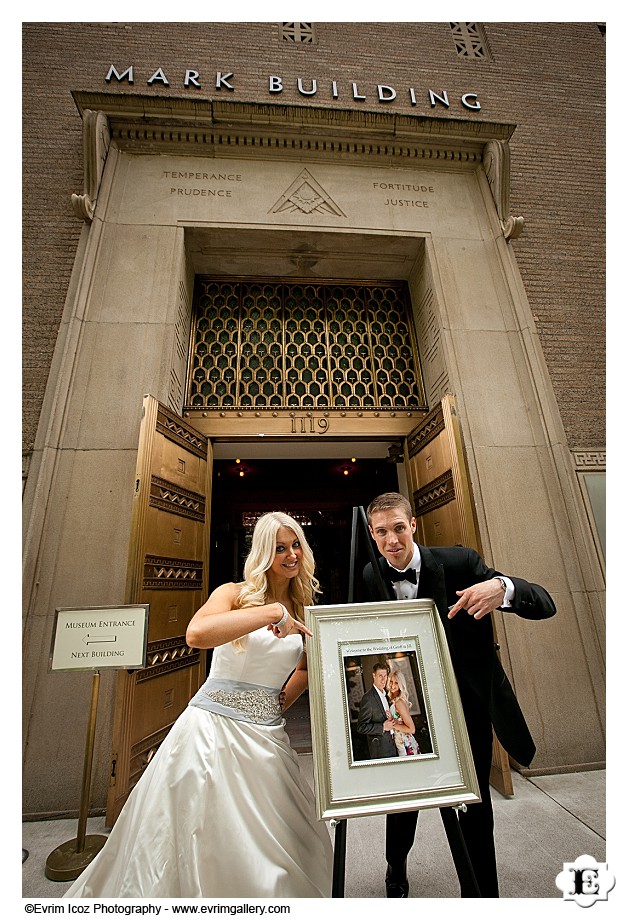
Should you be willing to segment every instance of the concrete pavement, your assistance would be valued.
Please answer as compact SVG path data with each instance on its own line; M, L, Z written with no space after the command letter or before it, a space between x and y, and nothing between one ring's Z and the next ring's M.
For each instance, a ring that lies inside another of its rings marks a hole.
M599 862L606 862L606 775L605 770L525 778L513 772L514 797L505 798L493 790L495 833L501 898L563 898L554 881L566 862L572 862L585 853ZM411 898L459 898L459 887L440 816L435 809L427 809L421 814L415 843L408 862ZM384 816L349 819L347 830L345 898L384 898ZM23 822L23 846L29 854L22 866L23 898L59 898L72 883L49 881L44 874L47 857L55 848L77 836L77 819ZM305 777L312 783L312 754L298 754ZM103 818L91 818L88 823L87 834L106 833ZM609 872L622 868L609 865Z

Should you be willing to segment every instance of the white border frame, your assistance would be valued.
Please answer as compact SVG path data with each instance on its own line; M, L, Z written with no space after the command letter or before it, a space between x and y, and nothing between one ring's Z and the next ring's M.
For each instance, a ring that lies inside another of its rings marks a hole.
M431 599L305 607L306 624L314 634L307 642L309 686L316 800L318 817L325 820L473 803L481 800L460 698L443 627L435 604ZM342 651L352 647L373 648L374 653L385 655L400 648L415 649L420 663L434 751L426 756L382 759L356 762L352 760L349 720Z

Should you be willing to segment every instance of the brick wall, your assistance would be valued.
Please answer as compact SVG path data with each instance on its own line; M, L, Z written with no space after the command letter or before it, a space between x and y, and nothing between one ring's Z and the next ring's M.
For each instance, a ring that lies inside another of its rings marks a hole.
M516 123L512 146L511 214L527 219L523 237L511 243L522 273L570 445L595 448L604 445L605 353L604 207L605 41L595 23L484 23L491 59L462 59L456 53L449 23L314 23L315 39L311 45L281 42L277 23L24 23L23 32L24 370L24 447L32 448L81 224L73 215L69 196L83 191L81 121L69 91L75 89L286 104L346 107L418 115L431 113L426 90L449 91L451 117ZM104 81L112 63L120 73L133 64L135 85ZM477 93L483 109L472 114L459 103L463 92ZM396 87L399 96L392 102L377 102L376 83ZM233 72L234 91L215 88L216 71ZM201 88L182 86L186 68L199 71ZM268 76L283 76L284 92L273 96L268 93ZM146 82L161 66L171 85ZM298 77L307 91L317 79L319 92L313 97L297 92ZM361 103L351 99L353 81L367 99ZM408 87L415 88L418 105L410 106ZM331 80L338 81L339 99L332 99Z

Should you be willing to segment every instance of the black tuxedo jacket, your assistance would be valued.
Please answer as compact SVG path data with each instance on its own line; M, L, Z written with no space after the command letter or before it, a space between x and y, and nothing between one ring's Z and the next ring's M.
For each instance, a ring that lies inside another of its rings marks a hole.
M502 574L487 566L476 550L460 546L428 548L420 545L421 567L417 597L434 599L446 633L463 706L480 707L488 713L498 738L505 749L519 763L527 767L532 760L536 749L523 715L507 677L496 654L491 617L487 615L477 621L461 609L452 620L448 620L448 608L459 600L455 592ZM509 575L515 588L509 615L516 614L527 619L542 619L552 617L556 611L554 601L543 587ZM364 585L370 600L397 599L387 575L388 563L381 556L378 560L389 598L381 598L371 562L364 569Z
M359 709L357 727L357 731L366 736L371 759L386 757L397 756L397 751L392 734L383 730L383 724L387 718L385 709L374 685L362 698Z

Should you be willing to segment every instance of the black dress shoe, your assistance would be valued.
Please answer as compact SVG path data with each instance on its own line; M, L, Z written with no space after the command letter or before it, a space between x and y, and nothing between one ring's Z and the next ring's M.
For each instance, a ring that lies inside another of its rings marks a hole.
M409 883L407 877L406 863L404 862L402 866L394 869L388 864L385 881L387 898L407 898L409 891Z

